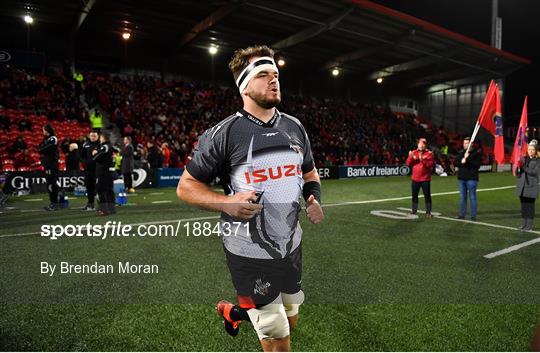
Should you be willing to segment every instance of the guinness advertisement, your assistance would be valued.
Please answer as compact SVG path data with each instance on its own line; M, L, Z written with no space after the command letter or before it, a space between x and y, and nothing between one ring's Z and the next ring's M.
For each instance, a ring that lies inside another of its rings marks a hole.
M32 193L47 193L45 173L42 171L26 171L24 172L11 172L7 173L5 182L4 191L9 192L28 191ZM78 186L84 186L84 171L74 172L60 171L58 179L58 187L64 190L71 191ZM143 168L134 169L133 176L133 186L137 188L148 187L149 183L149 174L147 169Z

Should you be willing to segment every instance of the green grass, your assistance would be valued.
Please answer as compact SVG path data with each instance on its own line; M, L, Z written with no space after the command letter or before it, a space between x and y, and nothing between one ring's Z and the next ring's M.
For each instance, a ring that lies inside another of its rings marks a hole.
M540 243L491 259L485 259L484 255L540 236L536 234L440 219L395 220L371 215L371 210L393 210L411 205L409 199L346 205L340 203L410 196L410 181L406 178L378 178L374 179L323 181L323 201L327 204L340 204L325 208L326 219L321 225L312 225L302 215L301 222L304 229L303 252L303 285L307 302L302 307L299 325L292 335L292 349L307 351L449 350L494 351L527 350L534 327L540 318ZM239 336L233 340L224 333L218 316L214 313L213 304L220 298L234 298L234 291L226 267L220 238L214 237L140 238L64 238L53 241L35 234L0 238L0 277L2 285L0 319L2 350L165 350L252 351L261 350L250 324L244 324ZM41 224L97 224L112 220L130 223L165 221L216 215L178 203L173 189L140 190L128 199L131 205L120 208L114 218L104 219L75 209L84 205L84 198L70 199L70 209L52 213L38 211L46 202L24 200L46 197L42 194L12 199L0 217L0 235L39 232ZM156 275L58 275L51 277L39 274L39 261L110 262L120 261L160 264L160 273ZM519 202L512 189L479 192L479 221L511 227L519 225ZM458 194L433 197L434 210L450 217L457 213ZM514 181L510 174L482 174L479 189L512 185ZM432 184L432 193L457 191L456 178L435 178ZM173 201L154 205L151 201Z

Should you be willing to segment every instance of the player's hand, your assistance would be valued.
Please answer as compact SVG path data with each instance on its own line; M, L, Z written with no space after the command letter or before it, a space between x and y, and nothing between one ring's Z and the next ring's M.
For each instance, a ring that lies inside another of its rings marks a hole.
M461 163L464 164L466 163L466 157L464 157L463 159L462 157Z
M248 220L252 218L262 210L263 206L254 202L258 199L254 191L249 191L247 192L240 192L235 194L234 196L228 197L226 202L223 206L223 211L232 217L237 219Z
M93 156L97 154L98 153L97 150L94 149L92 152L92 154Z
M311 195L306 202L306 211L308 219L313 223L316 224L320 223L324 218L324 214L321 206L318 202L313 195Z

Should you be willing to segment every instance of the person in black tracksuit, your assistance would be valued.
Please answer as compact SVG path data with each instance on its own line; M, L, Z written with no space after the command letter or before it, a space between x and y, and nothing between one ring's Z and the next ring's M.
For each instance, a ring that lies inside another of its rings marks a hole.
M39 146L39 151L41 155L41 162L44 168L46 176L46 181L47 189L49 194L50 204L43 208L48 211L54 211L59 209L58 193L59 189L57 184L58 180L59 169L58 165L59 155L58 141L53 128L50 124L46 124L43 128L44 139Z
M99 135L96 131L92 131L88 136L89 140L83 144L81 155L85 170L85 184L87 192L87 204L82 210L89 211L95 211L94 201L95 203L96 183L96 164L93 158L93 151L98 150L100 146Z
M97 190L99 198L100 208L98 214L103 216L115 213L115 197L113 187L114 165L112 155L113 149L110 141L110 135L107 133L103 133L100 137L101 144L98 150L93 151L93 159L96 164L97 186Z

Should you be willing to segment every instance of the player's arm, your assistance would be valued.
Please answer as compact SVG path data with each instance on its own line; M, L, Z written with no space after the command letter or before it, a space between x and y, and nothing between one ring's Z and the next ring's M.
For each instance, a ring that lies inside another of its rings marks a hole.
M232 196L228 196L212 191L207 184L198 180L190 174L187 168L183 173L177 188L177 195L179 199L192 205L208 210L213 211L224 212L235 218L244 219L250 219L258 213L262 209L262 205L254 203L257 198L254 191L237 193Z
M257 198L254 191L242 192L238 192L231 196L226 196L211 190L208 185L219 173L223 167L223 163L226 159L226 154L223 150L224 142L221 138L224 136L210 134L208 131L200 136L191 161L186 167L182 175L177 188L177 195L179 199L197 207L212 211L224 212L232 217L245 220L250 219L258 213L262 209L262 205L255 203Z
M324 218L324 214L320 204L321 200L321 185L320 178L316 169L309 139L306 133L302 126L302 131L305 137L304 144L304 159L301 167L303 175L304 183L303 189L302 191L304 199L306 203L306 213L310 221L315 224L320 223Z
M321 196L321 185L319 176L316 168L314 168L309 172L303 175L304 183L303 192L303 196L306 202L306 213L309 219L312 223L317 224L321 222L324 218L324 214L322 208L320 204Z

